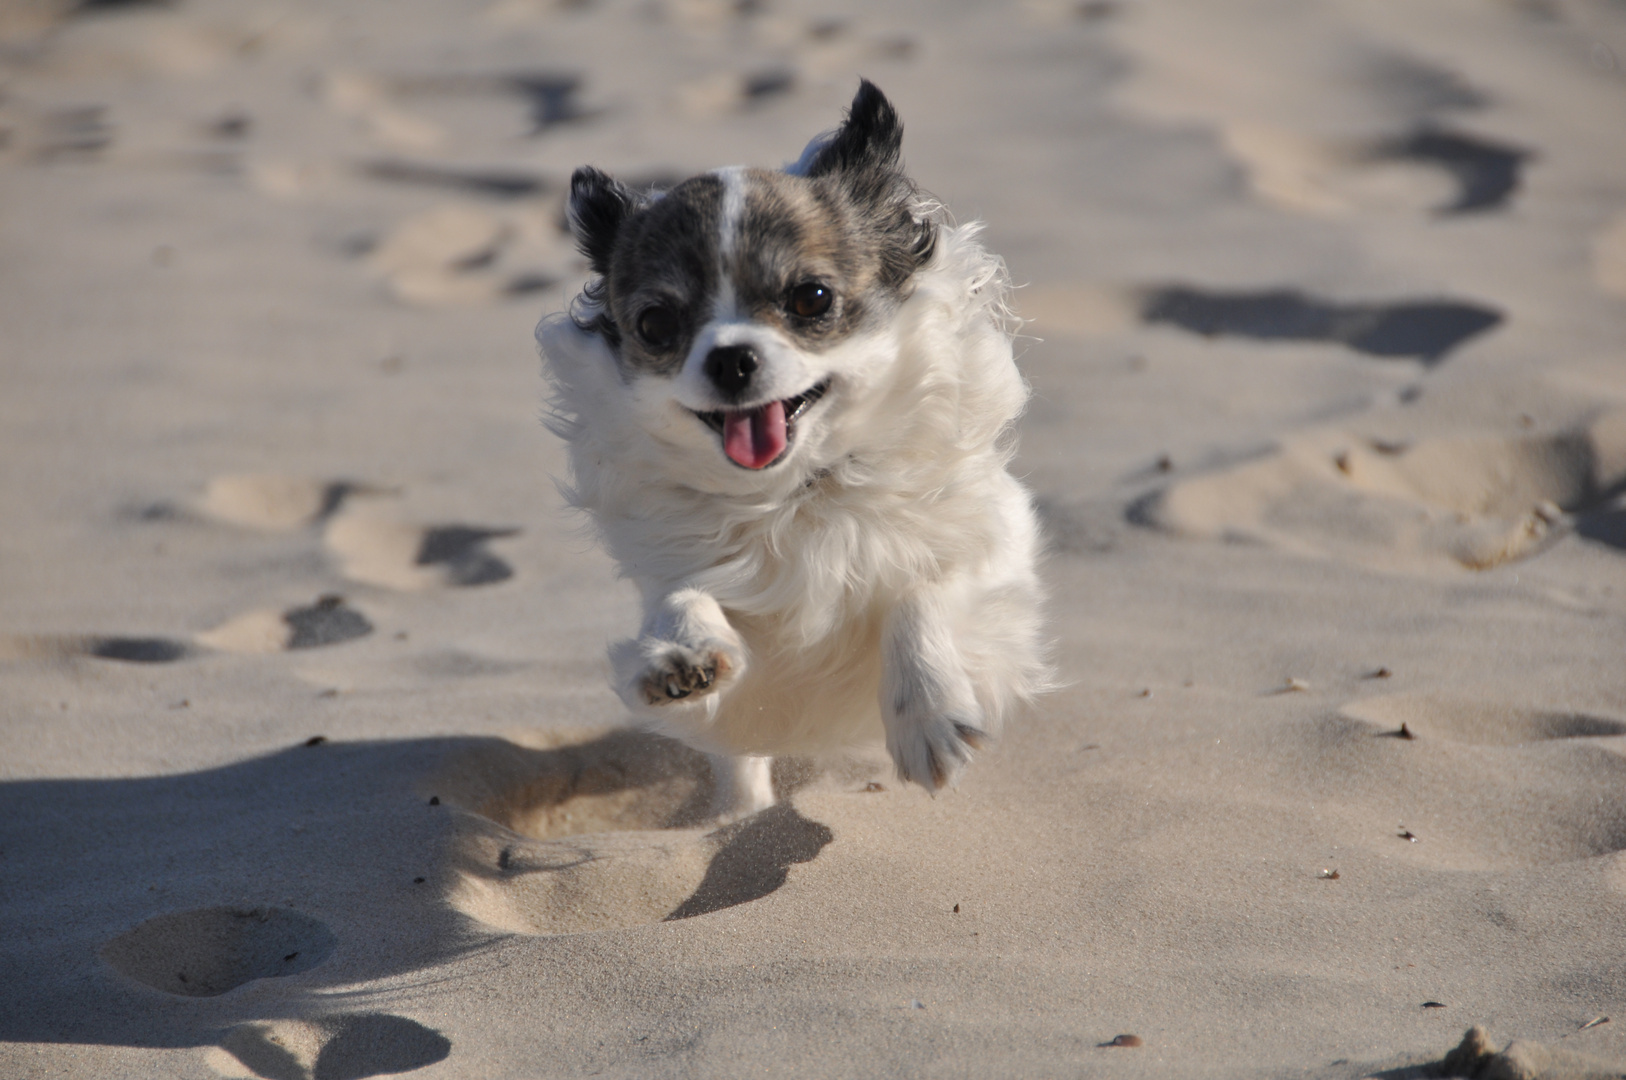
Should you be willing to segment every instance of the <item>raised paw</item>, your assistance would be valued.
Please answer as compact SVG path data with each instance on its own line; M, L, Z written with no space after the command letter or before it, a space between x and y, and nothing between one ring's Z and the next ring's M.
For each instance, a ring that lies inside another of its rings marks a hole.
M712 693L733 669L726 654L720 650L694 650L672 644L651 659L639 677L638 686L644 701L652 707Z
M901 781L918 783L932 792L956 783L960 773L972 757L972 751L982 748L989 737L982 729L967 721L940 717L897 724L888 734L888 748Z

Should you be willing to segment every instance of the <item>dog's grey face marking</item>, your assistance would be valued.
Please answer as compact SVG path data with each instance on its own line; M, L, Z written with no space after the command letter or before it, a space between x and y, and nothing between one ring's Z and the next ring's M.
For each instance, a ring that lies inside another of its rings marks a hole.
M891 287L880 279L881 256L861 217L837 181L829 178L813 179L755 170L744 174L746 189L727 270L736 316L779 329L806 350L817 352L836 344L864 325L869 316L894 306L903 297L902 281Z
M621 334L621 355L627 364L658 373L668 373L681 366L696 332L710 317L711 302L719 286L719 236L725 191L723 182L714 174L691 178L633 213L619 230L605 281L607 310Z
M571 216L580 246L600 276L584 295L599 311L582 325L603 335L627 370L672 375L682 368L698 333L711 322L749 322L778 331L809 354L829 349L894 308L906 296L912 273L932 255L935 226L914 216L917 190L897 166L902 127L885 96L865 81L844 124L798 167L800 175L754 169L729 169L696 177L656 198L640 198L595 169L579 169L572 183Z

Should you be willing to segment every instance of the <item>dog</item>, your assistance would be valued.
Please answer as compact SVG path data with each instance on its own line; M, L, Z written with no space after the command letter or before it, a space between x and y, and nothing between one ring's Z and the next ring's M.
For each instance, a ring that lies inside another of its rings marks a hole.
M1005 265L978 242L980 224L956 226L900 169L901 121L887 97L865 79L838 129L817 137L783 171L731 166L696 176L662 192L638 193L591 166L573 173L567 211L572 233L594 276L567 311L544 319L536 331L553 392L546 423L566 442L571 475L560 486L643 597L642 631L609 650L615 690L635 714L713 756L719 811L743 815L773 804L771 756L821 754L884 740L900 779L934 791L955 783L967 761L1048 683L1036 558L1040 534L1029 492L1007 471L1028 389L1015 364Z

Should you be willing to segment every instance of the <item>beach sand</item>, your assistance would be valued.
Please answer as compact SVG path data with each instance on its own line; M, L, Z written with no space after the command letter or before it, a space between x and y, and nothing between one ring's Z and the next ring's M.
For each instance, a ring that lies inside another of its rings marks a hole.
M376 1077L1424 1077L1479 1024L1452 1067L1485 1076L1626 1076L1626 10L1603 0L874 3L695 0L284 0L101 4L10 0L0 14L0 1077ZM938 797L898 784L881 755L775 765L781 805L721 830L706 824L706 759L636 731L606 684L605 644L635 627L635 597L562 504L531 328L579 289L584 270L560 224L569 171L589 161L642 184L732 163L781 164L836 121L862 73L898 104L910 172L1008 259L1027 326L1019 360L1034 389L1016 466L1043 510L1059 687Z

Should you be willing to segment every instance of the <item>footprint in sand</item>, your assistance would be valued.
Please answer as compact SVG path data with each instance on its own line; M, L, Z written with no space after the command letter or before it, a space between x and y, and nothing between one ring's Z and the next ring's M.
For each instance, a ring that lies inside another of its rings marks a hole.
M1120 20L1115 31L1130 56L1129 73L1116 93L1130 111L1166 122L1206 124L1215 130L1261 200L1290 212L1325 215L1387 209L1452 216L1505 208L1518 189L1530 153L1446 118L1485 109L1492 100L1456 71L1415 54L1330 31L1329 24L1306 11L1282 9L1267 20L1240 20L1219 10L1168 12L1137 8L1136 18Z
M371 509L349 510L346 504L353 496L395 494L389 490L358 483L274 474L235 474L215 478L189 509L209 519L266 531L285 531L321 526L324 546L338 559L342 572L355 581L400 590L479 586L500 582L513 577L511 565L487 548L489 541L518 535L519 529L453 525L426 526L399 521ZM326 593L307 605L251 611L198 634L190 642L161 637L69 634L0 635L0 660L68 659L76 656L144 664L174 662L207 650L253 655L333 646L373 633L373 622L339 595ZM143 519L162 520L178 515L167 503L139 511ZM468 668L466 657L431 658L459 669Z
M427 306L487 304L546 288L568 272L574 255L552 227L551 215L538 206L526 211L499 213L469 204L447 203L409 219L397 226L369 255L370 268L385 279L395 297L408 303ZM375 166L373 175L379 175L384 166Z
M530 749L505 743L486 746L450 761L425 789L459 815L441 885L454 908L483 925L511 933L542 935L581 933L691 917L764 897L786 883L791 865L813 860L833 837L827 827L800 816L789 802L719 828L705 822L712 780L705 757L670 740L635 732L612 732L595 738Z
M141 664L172 663L194 654L195 650L183 641L160 637L45 634L40 635L0 635L0 660L53 660L82 657Z
M1206 337L1233 336L1259 340L1310 341L1337 343L1369 356L1418 360L1431 367L1468 340L1499 325L1503 317L1499 311L1476 304L1447 301L1425 301L1343 304L1327 301L1287 289L1230 292L1169 285L1145 291L1141 298L1139 316L1144 323L1171 325Z
M1368 98L1373 119L1396 134L1363 138L1314 136L1287 126L1222 119L1219 126L1227 148L1243 164L1256 195L1286 210L1320 214L1341 213L1364 209L1396 209L1454 216L1506 209L1521 185L1524 166L1536 156L1530 150L1441 122L1441 113L1482 110L1489 100L1453 71L1395 53L1375 52L1358 61L1349 73L1351 90Z
M677 85L672 94L672 102L677 111L692 118L718 117L761 107L793 94L802 84L826 82L856 69L863 70L881 62L908 59L915 50L914 40L906 35L872 37L853 34L839 20L813 24L796 36L804 38L797 50L799 64L777 63L741 71L717 71Z
M315 968L331 954L337 941L323 922L288 909L219 907L162 914L144 922L105 944L100 957L123 975L165 993L189 997L219 996L253 980L291 976Z
M675 85L669 99L675 111L696 118L714 118L759 108L790 96L805 87L837 84L858 71L867 71L872 78L885 82L887 66L911 60L919 49L917 39L907 32L864 25L858 20L822 11L810 18L801 13L760 4L744 4L731 0L668 0L651 6L654 16L697 39L727 34L729 40L750 42L743 54L770 58L746 67L725 67Z
M81 657L135 664L172 663L209 650L237 653L268 653L316 648L342 643L370 634L374 628L364 614L347 605L342 597L330 594L317 598L313 603L284 610L268 610L246 613L210 630L194 635L194 644L163 637L79 635L0 635L0 660L59 660Z
M519 200L545 196L556 192L556 185L540 175L527 171L512 169L474 169L392 159L382 159L359 165L360 176L376 181L436 189L491 200Z
M519 535L518 528L492 528L453 524L427 527L374 514L354 513L337 516L324 529L323 544L338 558L343 574L354 580L393 589L411 591L442 587L465 587L492 584L510 579L514 572L507 562L487 549L488 541Z
M585 81L579 76L564 71L525 71L470 73L441 73L387 76L344 76L351 84L369 87L362 95L375 101L387 99L424 108L458 109L472 107L486 113L494 100L519 106L524 115L521 134L536 137L558 126L593 119L602 110L583 103L581 92Z
M386 490L345 480L328 480L279 474L229 474L212 478L195 504L196 511L211 519L258 530L271 531L292 531L320 523L338 511L348 497L357 494L384 494Z
M1519 187L1523 163L1533 156L1529 151L1490 140L1431 126L1425 126L1403 136L1374 142L1362 149L1361 160L1365 163L1399 163L1431 166L1440 169L1452 179L1457 189L1454 199L1434 209L1441 215L1476 213L1504 208Z
M510 565L486 548L489 541L518 535L519 529L453 524L425 526L401 521L384 513L364 498L399 494L395 490L357 482L273 474L233 474L214 478L194 507L203 517L269 532L321 526L324 546L339 560L343 574L357 581L402 590L492 584L514 576ZM353 610L319 601L316 607L298 612L253 612L209 633L218 637L203 643L236 651L270 651L308 646L290 641L324 644L366 633ZM169 516L155 508L143 516ZM250 640L262 643L252 648L243 647ZM290 627L295 636L285 641Z
M1438 438L1405 445L1368 441L1334 429L1307 433L1267 457L1175 483L1130 507L1129 520L1186 536L1259 540L1306 554L1338 556L1389 568L1423 569L1445 563L1481 571L1533 554L1580 523L1597 532L1609 529L1615 511L1598 513L1599 505L1626 484L1626 409L1606 412L1587 425L1543 435Z
M1238 337L1257 341L1322 342L1339 345L1375 358L1410 360L1432 367L1471 339L1500 325L1502 313L1478 304L1443 300L1337 303L1288 289L1226 291L1176 285L1143 287L1082 282L1035 288L1023 294L1020 311L1040 333L1089 337L1124 333L1139 325L1170 326L1206 337Z
M407 1018L385 1014L341 1014L312 1019L260 1021L237 1025L220 1041L220 1049L210 1055L210 1064L223 1076L277 1080L350 1080L415 1071L446 1059L451 1053L452 1042L439 1032Z
M797 84L796 70L787 66L764 68L745 72L719 71L681 84L673 91L673 101L679 111L691 117L705 117L718 116L759 105L791 92Z
M391 98L387 81L356 72L337 71L327 73L319 84L325 103L337 113L350 119L363 135L376 143L393 149L417 152L435 151L447 143L450 134L444 126L398 105Z
M249 612L196 636L197 644L213 649L236 653L268 653L315 648L337 644L368 635L374 630L373 625L362 613L348 606L342 596L330 594L318 598L314 603L281 611L271 610Z
M545 71L440 73L392 75L333 70L322 81L322 90L328 107L354 121L372 141L398 150L420 152L442 149L455 132L474 126L506 128L499 137L537 136L556 127L592 118L599 110L581 101L582 78L570 73ZM511 120L492 115L494 106L512 114Z
M1523 169L1534 154L1522 148L1428 123L1396 136L1364 139L1316 138L1269 125L1229 122L1221 128L1226 147L1245 167L1252 190L1268 203L1293 212L1330 216L1362 209L1388 209L1454 216L1505 209L1521 185Z

